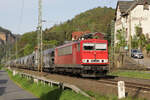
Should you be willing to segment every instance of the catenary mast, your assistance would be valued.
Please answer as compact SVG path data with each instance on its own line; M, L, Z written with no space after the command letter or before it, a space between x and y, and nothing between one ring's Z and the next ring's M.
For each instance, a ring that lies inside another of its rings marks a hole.
M39 12L38 19L38 23L37 32L38 30L37 36L38 44L37 57L37 61L38 71L42 72L43 62L43 51L42 53L43 49L42 45L43 47L42 38L42 0L39 0Z

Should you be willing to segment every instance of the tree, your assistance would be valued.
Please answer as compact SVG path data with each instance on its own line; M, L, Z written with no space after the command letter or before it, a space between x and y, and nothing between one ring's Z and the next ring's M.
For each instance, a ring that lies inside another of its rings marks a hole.
M146 49L148 55L150 51L150 43L146 45Z
M126 45L127 45L124 34L125 34L125 33L124 29L119 29L121 30L117 30L117 36L116 34L118 42L117 45L120 50L119 51L121 50L122 52L124 48Z
M135 27L136 35L138 41L135 42L139 42L136 44L138 44L138 48L143 49L145 47L146 41L145 35L144 35L142 31L142 27L138 26Z
M131 41L132 48L136 48L134 49L138 48L138 39L137 35L134 35L131 40Z

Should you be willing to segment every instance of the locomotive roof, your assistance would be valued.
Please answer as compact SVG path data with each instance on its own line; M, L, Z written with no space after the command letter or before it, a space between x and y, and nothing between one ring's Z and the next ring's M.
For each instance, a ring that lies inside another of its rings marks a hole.
M68 43L67 43L57 47L55 48L60 48L64 47L69 46L76 43L80 43L80 41L76 41Z
M94 39L86 39L88 40L84 40L76 41L65 44L57 47L55 48L61 48L72 45L78 43L82 42L83 41L83 42L86 41L97 41L98 40L99 41L106 42L107 40Z

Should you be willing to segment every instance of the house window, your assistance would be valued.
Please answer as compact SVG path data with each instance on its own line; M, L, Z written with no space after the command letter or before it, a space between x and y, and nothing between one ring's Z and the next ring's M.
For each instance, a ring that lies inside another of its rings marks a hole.
M148 2L145 2L143 10L144 9L145 10L149 10L149 6Z

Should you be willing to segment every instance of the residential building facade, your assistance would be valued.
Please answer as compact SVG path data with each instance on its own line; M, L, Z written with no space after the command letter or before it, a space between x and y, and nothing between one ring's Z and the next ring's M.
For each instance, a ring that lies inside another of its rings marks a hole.
M114 14L116 14L115 23L115 45L118 42L117 37L116 38L118 32L117 31L121 29L122 30L124 31L124 35L126 40L128 44L129 45L131 41L131 36L132 38L135 34L136 36L136 28L134 27L140 27L142 30L142 32L145 36L150 38L150 0L134 0L132 1L118 1L116 9L116 13Z

